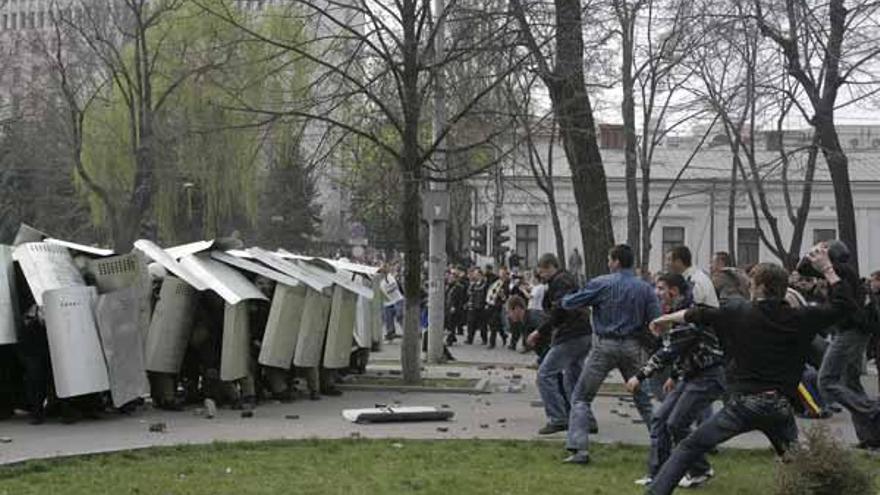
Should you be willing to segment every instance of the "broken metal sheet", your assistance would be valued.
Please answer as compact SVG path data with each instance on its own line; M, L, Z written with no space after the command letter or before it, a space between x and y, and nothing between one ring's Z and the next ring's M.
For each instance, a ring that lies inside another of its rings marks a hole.
M260 264L220 251L212 251L211 257L216 260L246 271L257 274L274 281L288 286L293 287L300 285L300 282L294 278Z
M302 317L294 355L294 365L298 367L316 367L320 365L324 343L331 307L331 297L313 290L307 290L305 305Z
M115 407L120 407L131 401L143 396L150 392L145 367L143 336L147 330L141 327L144 323L139 316L142 297L138 287L133 286L98 296L95 314L102 345L107 364L111 396Z
M23 273L38 305L44 305L43 295L46 291L64 288L85 286L84 280L71 255L67 248L61 246L44 243L25 243L16 247L13 252L13 259L19 262Z
M357 300L357 295L337 285L334 290L324 350L323 368L336 369L345 368L349 366L354 335Z
M178 260L187 256L197 254L210 249L214 246L215 242L214 240L205 240L176 246L167 248L165 250L171 257Z
M351 274L346 274L343 272L334 273L323 270L315 266L305 262L299 262L298 265L302 270L311 275L317 277L322 277L327 279L351 292L353 292L358 295L369 299L373 298L374 294L373 290L356 282L351 279Z
M4 245L0 245L0 345L16 344L20 325L20 321L17 300L17 294L15 288L15 279L14 262L12 256L12 247Z
M261 365L284 369L289 369L292 363L299 334L302 317L305 308L307 288L301 284L293 287L282 284L278 284L275 289L258 360Z
M195 255L188 255L180 260L180 265L203 282L207 287L215 292L231 305L235 305L245 300L253 299L260 300L268 300L266 296L250 281L241 273L235 269L225 264L207 257L203 257Z
M147 371L175 374L179 372L191 333L196 301L196 291L192 286L174 276L168 276L163 279L158 301L154 310L147 335L145 350L146 367Z
M40 242L49 237L49 235L26 224L22 223L19 228L15 237L12 245L16 246L27 243L36 242Z
M49 290L44 293L45 320L56 393L59 398L65 398L105 391L110 388L106 364L93 312L93 304L97 294L94 288L81 286Z
M323 291L332 286L333 282L320 274L314 274L303 269L299 266L272 253L259 248L251 248L247 251L259 261L274 269L282 272L304 283L314 290L319 291Z
M179 263L163 249L151 241L142 239L135 241L134 246L141 251L148 257L161 265L180 279L186 282L199 291L207 290L207 286L203 281L193 274Z
M450 419L454 416L454 412L447 410L443 410L432 407L386 407L384 408L358 409L351 409L343 410L342 415L346 420L355 423L377 423L398 422L421 421L445 421Z
M220 380L225 381L232 381L248 377L250 353L249 349L250 341L249 318L247 303L241 303L233 305L226 303L224 311L224 317L221 358Z
M74 251L100 257L114 256L115 252L113 250L83 245L67 241L51 238L47 238L43 242L50 244L62 246L71 250Z

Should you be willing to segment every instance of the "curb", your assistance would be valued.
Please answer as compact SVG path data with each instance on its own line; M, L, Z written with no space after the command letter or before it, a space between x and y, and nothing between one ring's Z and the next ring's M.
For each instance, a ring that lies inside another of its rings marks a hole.
M358 391L383 391L411 393L438 393L461 394L468 394L475 395L490 394L488 378L483 378L473 387L432 387L413 385L380 385L358 384L347 384L341 383L336 386L341 390Z

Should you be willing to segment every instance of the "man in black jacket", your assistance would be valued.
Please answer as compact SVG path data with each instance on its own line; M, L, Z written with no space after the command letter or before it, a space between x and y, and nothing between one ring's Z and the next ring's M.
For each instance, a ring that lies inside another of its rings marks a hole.
M470 281L467 294L467 344L473 344L475 334L479 332L483 346L487 341L487 334L485 305L487 289L487 284L485 279L479 268L471 268L470 277Z
M812 340L818 331L833 324L858 308L851 286L843 283L830 262L825 246L816 246L809 255L815 268L823 274L831 286L831 306L792 309L785 301L789 273L779 265L766 263L760 264L751 271L752 304L718 309L699 307L663 316L651 323L651 330L659 336L672 324L691 323L700 327L710 326L720 338L724 351L732 356L736 364L727 375L729 396L723 409L702 425L677 446L653 481L647 493L655 495L671 494L689 468L695 461L720 443L746 432L757 430L766 435L779 455L783 454L797 439L797 429L791 404L797 400L797 389Z
M832 342L825 353L820 367L818 380L821 394L826 400L836 402L849 411L860 446L868 448L880 448L880 401L869 398L861 384L861 363L866 351L871 336L864 315L861 307L838 322ZM857 301L861 303L865 300L864 289L854 269L848 263L849 251L841 241L830 241L827 246L835 265L834 269L841 279L841 283L850 287Z
M572 275L560 269L558 260L554 254L545 254L539 259L538 268L542 280L546 280L548 285L542 306L548 319L528 337L528 345L536 348L540 340L551 340L551 348L544 357L538 370L537 383L548 421L546 425L539 430L539 434L550 434L567 430L570 407L570 396L583 368L583 364L591 347L591 337L592 331L587 312L580 310L566 310L561 307L562 298L578 290L577 282ZM590 417L590 430L597 431L595 418ZM563 375L563 386L564 392L559 389L559 374Z
M468 298L468 291L467 282L461 271L457 268L453 268L450 275L450 280L446 288L446 315L447 337L446 341L447 345L451 345L457 342L457 335L462 335L467 318L466 306Z

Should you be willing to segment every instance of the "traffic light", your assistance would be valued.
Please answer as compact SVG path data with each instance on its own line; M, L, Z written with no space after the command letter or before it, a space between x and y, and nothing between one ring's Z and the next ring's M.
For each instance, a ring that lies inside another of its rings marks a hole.
M493 229L492 236L492 254L500 259L510 248L505 245L510 239L510 237L504 234L509 231L510 227L506 225L499 225Z
M485 256L487 249L487 232L488 226L485 224L471 228L471 251L476 254Z

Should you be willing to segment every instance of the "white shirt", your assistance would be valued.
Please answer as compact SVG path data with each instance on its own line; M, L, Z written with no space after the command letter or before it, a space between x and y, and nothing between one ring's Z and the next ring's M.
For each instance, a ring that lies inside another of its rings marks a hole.
M532 287L529 300L528 307L529 310L543 310L543 301L547 287L547 284L540 284Z
M395 305L404 299L400 289L400 287L394 276L388 274L381 280L381 290L383 291L386 300L383 306L387 307Z
M693 299L695 304L718 308L720 305L714 285L709 276L701 270L693 266L686 269L683 275L691 286L693 291Z

